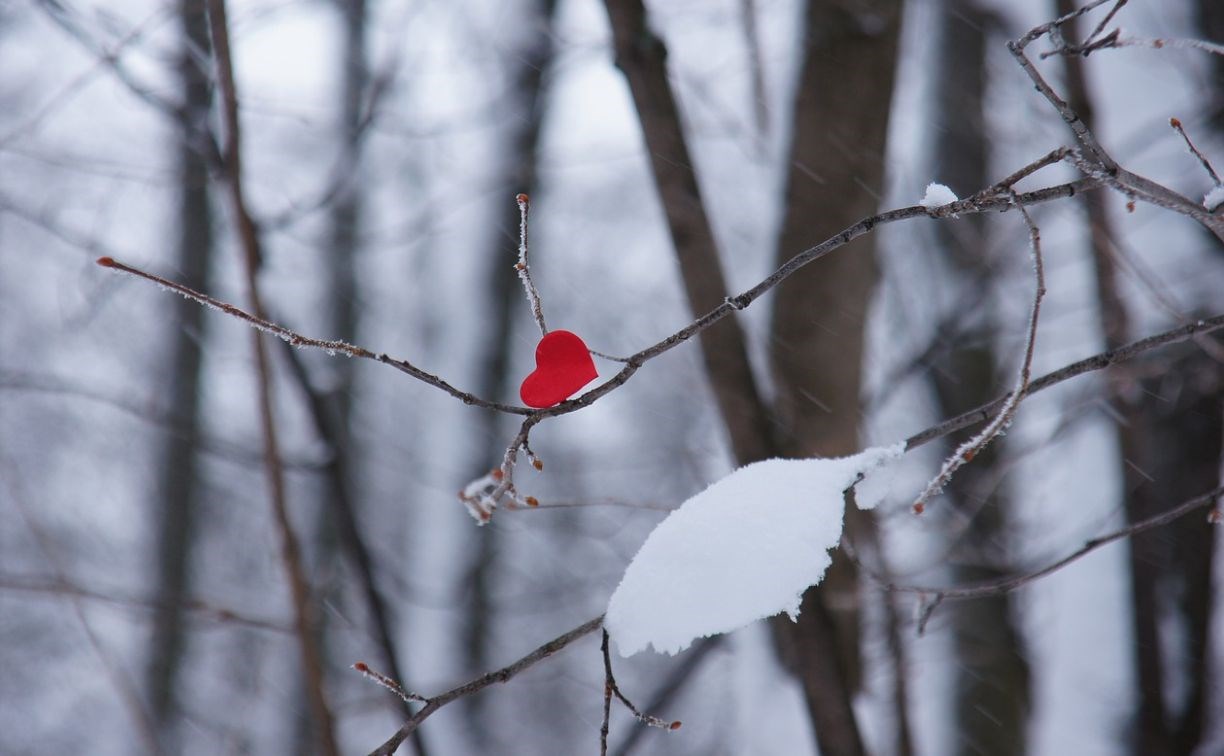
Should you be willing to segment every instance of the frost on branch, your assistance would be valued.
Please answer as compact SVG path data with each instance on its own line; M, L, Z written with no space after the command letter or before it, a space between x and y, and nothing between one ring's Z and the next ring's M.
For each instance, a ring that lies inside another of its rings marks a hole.
M850 457L830 459L769 460L744 466L684 502L654 529L630 564L610 600L604 624L622 657L634 654L651 645L658 652L678 653L698 638L728 632L783 611L795 618L804 591L821 580L832 559L828 552L838 544L843 529L844 492L860 478L902 455L904 443L885 448L872 448ZM873 475L862 482L873 490L858 489L856 499L860 508L872 508L882 498L884 487L873 485Z

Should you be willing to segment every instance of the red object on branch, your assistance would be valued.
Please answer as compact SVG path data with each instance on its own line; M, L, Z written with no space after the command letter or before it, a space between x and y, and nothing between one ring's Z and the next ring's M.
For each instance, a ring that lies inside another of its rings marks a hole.
M526 406L538 409L550 407L570 397L599 376L587 347L580 337L570 331L554 330L543 336L536 349L536 369L524 379L520 389L520 397Z

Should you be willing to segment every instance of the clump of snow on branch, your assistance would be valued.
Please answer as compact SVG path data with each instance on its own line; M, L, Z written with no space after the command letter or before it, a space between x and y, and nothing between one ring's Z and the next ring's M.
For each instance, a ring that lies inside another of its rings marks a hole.
M1219 208L1224 205L1224 184L1217 184L1204 196L1203 205L1209 212L1214 212Z
M767 460L742 467L684 502L654 529L628 567L608 606L604 624L622 656L629 656L651 646L658 652L678 653L698 638L728 632L781 612L797 617L803 591L820 581L832 560L828 552L839 543L843 529L844 491L904 452L904 443L885 448L872 448L852 456L833 459ZM887 487L874 486L855 494L859 508L874 508Z
M948 186L933 182L927 185L924 196L919 204L928 209L932 209L959 201L956 195Z

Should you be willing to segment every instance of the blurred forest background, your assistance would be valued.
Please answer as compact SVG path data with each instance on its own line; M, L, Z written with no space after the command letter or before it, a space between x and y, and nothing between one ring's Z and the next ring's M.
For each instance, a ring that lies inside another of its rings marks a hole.
M648 364L624 386L589 408L539 425L530 439L545 471L520 465L517 483L541 508L500 512L477 528L455 492L498 464L519 423L457 400L381 365L290 348L267 336L258 360L246 325L93 263L106 254L246 307L255 277L267 316L311 336L345 339L407 360L481 397L514 402L539 337L515 275L519 191L532 195L531 260L550 326L578 331L595 351L624 356L660 340L799 252L879 209L916 204L932 180L966 197L1073 138L1009 55L1004 43L1072 8L1072 0L576 0L229 0L147 0L0 0L0 754L365 754L388 738L406 716L397 699L348 668L360 659L427 696L507 663L601 612L626 563L665 512L739 464L771 456L838 455L902 438L1004 393L1014 380L1033 294L1025 225L1017 212L888 225L808 267L750 308ZM648 653L616 662L619 685L641 707L685 726L668 734L612 712L612 754L1224 754L1224 657L1219 536L1201 511L1107 547L1015 592L940 605L917 634L921 596L886 591L843 552L799 615L702 643L674 658ZM936 442L908 455L889 504L848 528L860 562L900 583L955 585L1028 571L1114 530L1219 487L1224 436L1224 343L1217 334L1148 353L1115 369L1070 381L1025 402L1012 431L966 469L920 519L908 507L953 443ZM1048 296L1037 342L1036 373L1224 309L1224 245L1186 217L1102 189L1033 208L1045 249ZM1169 46L1040 59L1038 66L1124 166L1199 201L1213 183L1168 124L1170 116L1224 169L1224 57ZM598 752L604 673L595 635L513 679L442 709L399 749L402 754L566 754ZM1129 36L1224 40L1224 7L1216 0L1134 1L1115 18ZM286 485L270 498L259 395L268 389ZM232 56L242 143L235 154L216 42L222 27ZM1022 184L1030 189L1075 177L1059 165ZM285 523L300 550L296 573L286 573ZM1088 34L1108 5L1067 36Z

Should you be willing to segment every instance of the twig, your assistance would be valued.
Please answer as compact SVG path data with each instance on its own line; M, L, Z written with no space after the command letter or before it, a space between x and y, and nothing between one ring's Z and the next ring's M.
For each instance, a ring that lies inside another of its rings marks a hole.
M1056 93L1025 54L1024 49L1039 37L1050 35L1058 49L1069 53L1079 51L1067 46L1061 35L1061 26L1104 4L1108 0L1095 0L1086 6L1045 24L1035 27L1019 39L1006 43L1009 51L1040 93L1050 104L1071 130L1083 149L1083 153L1076 156L1075 165L1087 175L1124 194L1131 200L1138 198L1192 218L1224 242L1224 218L1215 217L1201 205L1159 183L1121 168L1101 145L1087 124L1073 108ZM1117 4L1106 19L1110 19L1127 0L1115 0ZM1101 42L1098 47L1110 46Z
M1043 261L1040 244L1040 232L1027 210L1023 206L1016 204L1028 228L1029 244L1035 276L1035 292L1029 318L1027 337L1016 386L1006 398L998 414L981 432L958 447L945 461L940 471L928 484L912 505L914 514L921 514L929 500L940 493L958 469L969 462L1010 425L1029 387L1041 304L1046 293ZM1009 187L1008 192L1014 197L1014 192Z
M471 405L488 407L509 413L529 415L537 423L545 418L569 413L587 406L625 382L647 361L688 340L711 320L716 320L737 309L730 300L662 341L627 358L626 366L605 383L578 397L544 410L535 410L485 401L463 392L405 362L339 341L324 341L303 336L281 326L256 318L233 306L202 294L182 285L104 257L97 264L144 278L280 337L293 345L319 348L382 362L409 373L432 385L437 385ZM1026 391L1029 395L1080 375L1124 362L1153 349L1224 329L1224 314L1189 323L1083 359L1033 380ZM910 436L907 440L907 451L989 419L1007 401L1005 396ZM753 289L741 295L748 304L788 275L787 266L801 267L806 261L795 261L804 254L816 259L844 244L842 237L848 234L853 238L865 232L863 226L889 222L881 216L873 216L795 258ZM1098 183L1090 179L1018 196L1024 206L1059 197L1069 197L1076 193L1075 187L1096 187ZM976 208L1005 210L1012 202L1005 198L992 198L973 205L974 197L947 206L962 212L976 212ZM884 215L912 218L928 214L926 207L914 206L892 211Z
M1107 13L1089 35L1084 39L1083 46L1087 47L1091 46L1104 29L1119 11L1127 4L1128 0L1116 0L1115 4Z
M660 686L646 706L647 710L656 710L665 707L673 697L681 690L685 683L695 675L711 657L713 652L723 647L726 641L726 636L714 636L697 641L684 654L666 681ZM615 751L613 756L630 756L638 740L647 730L641 728L633 728Z
M307 337L266 319L249 313L231 304L214 298L184 285L123 263L108 255L96 260L98 265L110 268L148 280L192 300L236 318L259 330L276 336L293 346L316 348L333 355L337 353L352 357L367 359L391 366L423 382L441 389L469 405L484 407L512 414L530 414L534 411L528 408L487 401L456 388L441 378L418 368L406 361L398 359L338 340L326 340Z
M626 363L624 367L608 380L583 394L545 409L536 409L486 400L459 389L440 377L427 372L406 361L338 340L326 340L305 336L264 318L165 278L126 264L108 256L97 258L97 264L145 279L280 338L295 346L321 349L328 353L372 360L392 367L416 379L440 389L468 405L541 419L567 414L586 407L626 382L644 363L686 342L734 312L744 309L798 270L880 226L920 217L940 218L993 211L1007 211L1013 207L1013 199L988 188L982 193L933 210L917 205L892 210L864 218L823 242L796 255L755 286L723 302L689 324L653 345L625 358L604 357ZM1102 180L1091 177L1017 195L1019 205L1027 206L1074 196L1078 193L1101 186Z
M372 752L369 756L387 756L395 752L401 743L418 728L420 724L439 709L456 700L480 691L496 683L505 683L520 673L600 628L603 622L602 614L544 644L509 665L485 674L469 682L427 699L425 706L407 720L393 736Z
M0 574L0 589L24 592L65 596L138 609L153 611L166 607L166 602L153 599L96 590L84 587L59 576L49 579L33 579L27 575L12 575ZM221 624L230 624L291 635L293 630L286 625L270 620L249 616L227 608L214 606L203 601L193 599L175 603L175 607L192 612L207 620Z
M1169 118L1169 125L1182 137L1188 149L1193 156L1197 158L1216 186L1218 186L1222 183L1220 178L1207 158L1200 152L1186 133L1180 120L1176 118Z
M1178 519L1194 511L1219 502L1224 495L1224 485L1211 491L1188 500L1162 513L1136 522L1128 526L1088 540L1080 548L1061 558L1044 566L1026 573L955 587L922 586L896 584L868 571L881 588L889 592L912 593L933 597L935 605L946 599L959 600L976 599L1010 592L1055 572L1108 544L1161 526Z
M423 703L428 703L428 699L418 694L407 691L399 682L371 668L364 662L353 663L352 668L377 684L393 692L406 704L410 704L414 702Z
M607 741L610 725L610 704L613 696L627 708L639 722L648 726L671 731L679 730L682 724L679 720L667 721L641 711L621 692L613 674L609 649L609 636L605 628L602 634L601 650L605 673L605 682L603 716L603 721L600 732L601 736L601 756L607 756Z
M1224 45L1205 40L1193 39L1171 38L1116 38L1109 47L1119 48L1124 47L1150 47L1156 49L1190 49L1202 51L1215 55L1224 56Z
M303 395L317 432L330 448L330 458L324 469L332 484L332 503L341 542L356 571L361 590L367 604L376 639L381 647L387 668L395 678L404 679L405 673L395 645L390 618L390 603L378 586L373 556L360 527L357 513L349 488L349 471L346 466L347 456L341 452L344 434L337 413L329 411L326 397L314 388L299 353L286 346L285 350L290 371ZM416 746L419 755L424 750L418 742Z
M261 432L264 442L269 500L281 543L281 558L289 585L294 611L294 624L301 656L303 676L312 717L312 729L322 753L338 756L339 750L335 737L332 715L325 696L323 659L313 627L310 592L298 542L289 517L286 487L273 408L271 366L265 345L258 332L252 332L252 346L257 368L257 385ZM244 197L241 161L241 136L238 111L238 97L233 68L225 0L208 0L208 17L223 111L224 135L221 157L231 208L237 223L237 231L244 256L244 268L248 297L254 318L265 322L257 278L261 257L259 234Z
M1045 155L1011 174L995 184L994 188L1001 191L1012 189L1016 183L1044 168L1064 160L1072 152L1071 148L1063 146L1051 151Z
M542 311L542 302L538 291L531 277L528 258L528 221L530 202L528 195L524 193L519 193L516 198L520 214L520 238L518 262L515 267L521 280L531 307L533 317L543 336L548 333Z
M1201 334L1205 334L1224 329L1224 314L1197 321L1086 358L1032 380L1025 394L1030 395L1085 373L1097 371L1132 359L1143 353L1159 347L1182 342ZM1010 396L1008 394L967 412L921 431L906 439L906 452L962 429L987 420L1004 405Z

